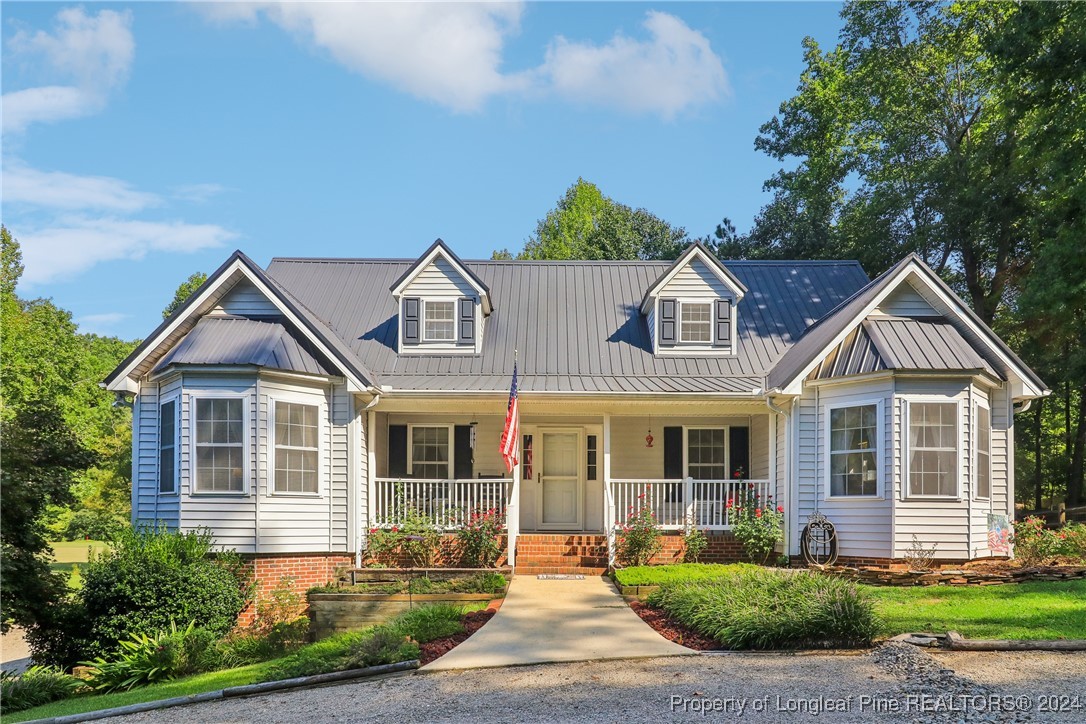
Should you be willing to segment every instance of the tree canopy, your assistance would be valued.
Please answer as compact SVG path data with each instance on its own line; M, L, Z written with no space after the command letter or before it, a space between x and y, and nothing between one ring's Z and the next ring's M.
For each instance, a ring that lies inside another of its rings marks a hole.
M172 300L164 309L162 315L164 319L169 317L207 280L208 275L202 272L195 272L179 285Z

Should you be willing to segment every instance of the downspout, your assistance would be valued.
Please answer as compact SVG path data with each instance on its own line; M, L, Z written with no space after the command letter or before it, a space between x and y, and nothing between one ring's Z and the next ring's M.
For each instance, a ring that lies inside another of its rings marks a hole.
M256 420L252 434L256 437L255 449L257 453L255 466L254 485L255 492L254 503L254 557L260 553L260 537L261 523L260 506L261 458L261 442L260 433L262 421L261 416L261 376L258 371L254 384L255 408L254 412ZM273 439L274 431L267 431L264 442L265 446L264 454L268 456L267 444ZM264 416L263 423L267 427L268 417ZM269 453L274 457L274 447Z
M791 499L790 470L792 463L792 455L787 444L788 440L787 427L789 416L785 410L773 402L770 391L766 391L765 398L768 409L777 415L783 417L785 425L785 446L783 478L783 486L784 500L782 501L788 516L784 528L784 550L786 556L790 556L792 531L792 526L787 521L791 519ZM777 451L777 418L774 418L773 434L775 439L774 450ZM774 469L776 469L776 461L774 461Z
M372 428L369 424L369 415L362 415L374 408L381 400L380 392L374 392L372 398L358 413L359 424L365 432L366 449L363 453L356 441L354 447L360 454L365 454L367 461L367 496L357 495L358 502L355 508L355 528L356 532L355 539L355 568L362 568L362 546L365 527L362 524L362 506L367 506L372 493L369 489L368 481L372 480L375 472L369 469L369 461L373 459L369 454L373 432ZM360 479L355 486L355 490L360 494Z

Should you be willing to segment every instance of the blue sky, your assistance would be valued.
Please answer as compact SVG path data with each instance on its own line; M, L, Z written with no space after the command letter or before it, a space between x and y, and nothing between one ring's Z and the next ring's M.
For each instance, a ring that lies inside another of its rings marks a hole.
M177 285L194 271L211 272L237 247L264 265L274 256L415 256L440 236L465 258L486 258L494 248L519 249L544 214L580 175L620 202L647 209L696 236L710 232L725 214L745 231L766 198L761 185L779 166L752 147L758 129L795 90L802 67L802 37L832 45L840 25L838 3L577 3L399 4L3 3L3 221L22 244L26 271L19 294L49 297L72 312L83 330L135 339L150 333Z

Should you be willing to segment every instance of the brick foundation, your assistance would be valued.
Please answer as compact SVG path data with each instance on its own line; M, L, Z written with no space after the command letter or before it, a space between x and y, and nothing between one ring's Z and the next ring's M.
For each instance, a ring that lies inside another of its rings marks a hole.
M291 579L289 588L301 596L304 602L306 590L314 586L323 585L337 579L337 570L351 568L354 564L354 555L343 553L292 553L288 554L260 554L243 556L255 582L254 599L239 616L238 625L242 627L252 624L256 616L256 603L270 598L273 591L282 587L284 577Z
M448 567L460 567L462 562L457 543L457 537L455 533L445 533L441 535L441 541L433 567L443 568ZM363 565L378 563L391 567L406 568L416 567L407 555L401 553L393 558L380 561L377 561L364 554ZM499 567L506 565L507 545L506 536L502 535L499 540L501 552L495 565Z
M746 559L742 545L730 531L706 533L707 545L698 558L700 563L729 563L740 562ZM678 563L682 562L685 551L684 535L680 532L666 532L661 536L663 547L650 561L650 565L660 565Z

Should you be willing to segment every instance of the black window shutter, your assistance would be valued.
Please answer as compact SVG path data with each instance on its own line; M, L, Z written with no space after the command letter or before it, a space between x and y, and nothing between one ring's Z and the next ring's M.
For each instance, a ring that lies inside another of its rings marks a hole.
M420 314L421 302L419 298L410 297L403 299L403 344L416 345L420 343Z
M737 470L741 470L743 478L750 478L750 450L749 427L743 427L731 426L729 430L729 441L731 472L732 477Z
M683 427L664 427L664 465L663 478L668 479L680 479L684 477L683 460Z
M674 299L659 299L659 344L662 346L674 346L677 342L677 301Z
M461 298L458 302L459 309L458 334L458 343L472 345L475 343L475 301L471 298Z
M471 425L456 425L454 429L454 479L469 479L474 477L473 464L473 451L470 446Z
M731 346L731 301L727 299L718 299L715 303L715 321L714 346Z
M407 476L407 435L408 429L406 425L388 425L388 476L395 478L401 478Z

